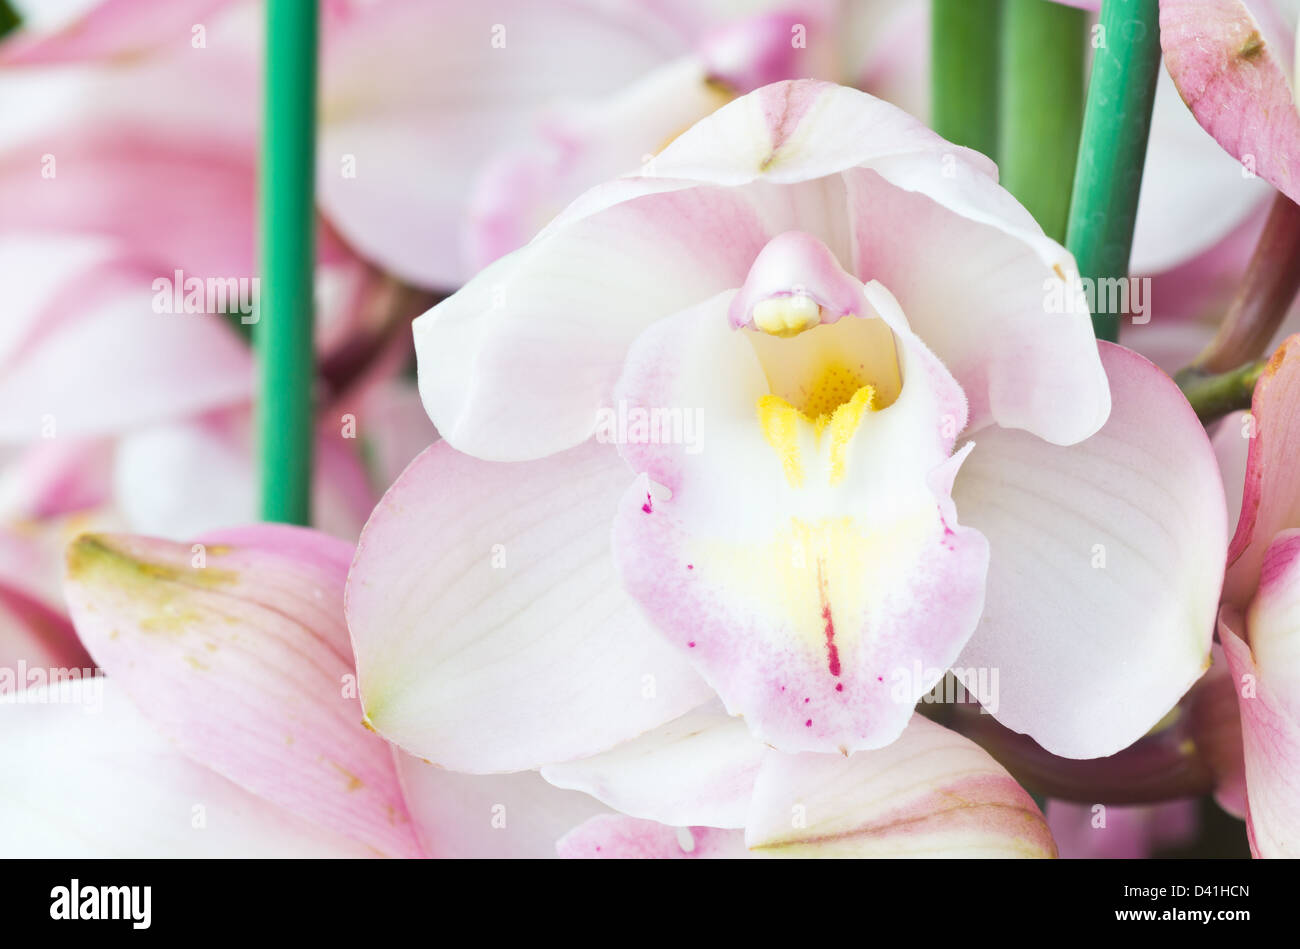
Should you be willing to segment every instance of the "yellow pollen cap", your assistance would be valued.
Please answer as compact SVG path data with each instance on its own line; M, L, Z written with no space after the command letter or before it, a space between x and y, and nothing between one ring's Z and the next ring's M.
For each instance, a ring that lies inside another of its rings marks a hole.
M821 323L821 309L814 299L804 294L795 294L788 296L772 297L761 301L754 305L752 312L753 323L761 331L777 337L792 337Z

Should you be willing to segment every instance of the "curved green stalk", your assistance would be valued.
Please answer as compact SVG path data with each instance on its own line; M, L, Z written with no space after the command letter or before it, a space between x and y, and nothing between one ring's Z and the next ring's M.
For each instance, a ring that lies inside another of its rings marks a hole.
M1267 358L1243 365L1224 373L1208 374L1193 368L1182 370L1174 377L1203 424L1208 424L1234 411L1251 408L1255 384L1267 365Z

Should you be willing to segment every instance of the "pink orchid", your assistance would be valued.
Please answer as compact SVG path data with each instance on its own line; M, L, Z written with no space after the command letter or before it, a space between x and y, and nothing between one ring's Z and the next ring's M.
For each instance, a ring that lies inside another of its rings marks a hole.
M844 778L934 736L912 707L950 667L1000 672L996 718L1065 757L1105 756L1132 743L1161 718L1207 667L1227 528L1220 479L1206 434L1171 381L1138 355L1093 341L1082 304L1051 313L1050 292L1069 293L1073 262L998 185L988 160L944 141L898 109L855 90L810 81L775 84L731 103L685 132L656 157L652 171L588 191L525 248L505 257L415 323L422 398L445 440L415 460L370 518L349 581L348 610L368 723L403 749L453 770L484 774L539 769L546 779L593 794L627 816L667 826L743 828L749 848L768 847L773 829L759 811L767 745L776 749L775 801L784 806L813 793L793 776L818 770ZM826 815L840 827L860 826L851 794ZM915 785L919 798L952 775L940 767ZM629 840L636 827L602 821L609 834ZM691 734L715 736L687 751Z

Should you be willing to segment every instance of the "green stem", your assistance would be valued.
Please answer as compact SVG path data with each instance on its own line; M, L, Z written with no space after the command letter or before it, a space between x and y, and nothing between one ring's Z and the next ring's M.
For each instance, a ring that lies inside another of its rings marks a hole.
M313 444L313 380L314 149L318 12L316 0L277 0L266 3L266 69L259 208L262 283L256 341L260 359L259 454L261 462L262 512L265 519L306 525L310 519L310 486Z
M1267 364L1268 359L1261 359L1220 374L1208 374L1194 367L1182 370L1174 377L1203 424L1208 424L1234 411L1250 409L1255 385Z
M932 62L932 122L934 130L950 141L996 157L998 130L998 73L1000 0L932 0L931 58Z
M1002 19L1002 51L999 155L1001 182L1034 216L1050 237L1061 242L1065 236L1084 105L1084 63L1087 40L1087 12L1045 0L1007 0Z
M0 38L4 37L15 30L21 25L22 21L21 15L17 12L7 0L0 0Z
M1093 280L1127 278L1135 219L1160 58L1157 0L1103 0L1100 25L1089 86L1065 244L1077 259L1080 276ZM1114 341L1118 338L1120 313L1093 313L1094 330L1099 338Z

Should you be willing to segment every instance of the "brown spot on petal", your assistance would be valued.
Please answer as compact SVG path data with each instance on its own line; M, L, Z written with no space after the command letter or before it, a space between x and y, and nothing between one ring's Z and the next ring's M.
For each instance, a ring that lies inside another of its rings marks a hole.
M1256 29L1247 38L1239 48L1236 55L1241 59L1248 60L1252 60L1258 57L1264 51L1266 43Z

